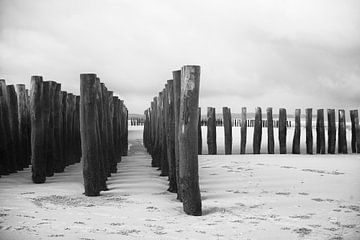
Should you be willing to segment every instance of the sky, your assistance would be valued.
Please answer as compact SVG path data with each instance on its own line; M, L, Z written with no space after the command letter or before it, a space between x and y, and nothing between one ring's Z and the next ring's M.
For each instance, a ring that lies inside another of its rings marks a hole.
M250 113L255 107L286 107L290 113L296 108L340 108L351 109L360 107L360 1L356 0L199 0L86 0L0 0L0 78L5 78L8 84L25 83L29 87L31 75L42 75L45 80L52 80L62 83L62 90L79 94L80 84L80 73L96 73L108 88L125 101L130 113L141 113L150 106L151 101L162 89L167 80L172 78L172 71L180 69L184 65L201 65L200 90L200 108L216 107L218 113L224 105L239 113L242 107L247 107Z

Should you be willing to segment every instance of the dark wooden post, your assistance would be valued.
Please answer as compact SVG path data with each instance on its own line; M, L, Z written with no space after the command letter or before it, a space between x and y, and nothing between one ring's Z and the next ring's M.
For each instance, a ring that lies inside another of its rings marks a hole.
M100 83L100 91L101 99L102 117L100 125L101 138L102 144L103 165L104 167L104 174L105 180L106 178L111 176L111 173L115 173L117 170L117 164L115 160L116 159L110 159L109 151L108 132L107 127L108 109L108 105L107 100L108 102L107 90L104 83Z
M54 165L53 150L54 138L53 115L53 110L54 96L56 85L56 83L52 81L44 81L43 86L43 112L44 122L45 138L44 142L45 146L46 171L46 177L50 177L54 175Z
M310 108L308 108L304 111L306 111L306 150L307 154L313 154L313 142L312 125L312 109Z
M295 154L300 154L300 145L301 127L301 109L296 109L295 112L295 126L293 142L292 153Z
M61 157L62 157L62 144L61 133L62 129L61 123L62 125L61 116L61 100L60 96L61 88L61 84L57 83L55 85L53 109L53 117L54 137L53 148L54 168L54 172L57 173L63 172L64 170Z
M270 154L274 154L274 139L273 122L272 109L273 108L269 107L267 109L267 123L268 141L268 153Z
M262 131L262 116L261 109L260 107L256 107L255 112L255 123L254 127L253 144L253 153L256 154L260 154L261 147Z
M207 123L208 121L207 128L207 136L208 154L211 155L216 155L217 153L216 131L216 119L215 108L209 107L207 109Z
M202 215L201 199L199 186L198 163L198 152L197 137L198 115L199 90L200 80L200 66L183 66L181 72L181 86L180 105L179 128L179 151L180 157L179 162L180 172L181 195L183 202L183 208L185 213L189 215L199 216Z
M181 72L182 71L178 70L177 71L173 71L173 82L174 102L174 111L175 131L175 165L176 171L177 191L177 199L181 201L182 201L181 194L180 175L179 170L180 172L179 165L180 154L179 151L179 126L180 106L181 85Z
M286 125L287 119L286 113L286 109L282 108L280 108L279 111L279 140L280 150L280 154L285 154L287 153L286 142L287 129Z
M67 141L68 143L67 134L67 97L68 95L66 91L62 91L61 106L61 110L62 128L62 143L61 148L62 146L62 163L64 168L68 165L67 156L68 158L68 154Z
M245 154L246 150L246 146L247 130L247 122L246 111L246 107L244 107L242 108L241 119L241 135L240 150L240 154Z
M14 155L12 159L14 160L13 164L16 170L23 170L23 167L21 161L20 139L19 136L19 124L18 105L17 96L14 85L7 85L6 88L8 96L9 111L11 136L13 144L13 153Z
M345 114L345 110L341 109L339 109L338 112L339 125L338 126L338 153L348 154L347 153L347 149L346 130L346 125Z
M358 111L356 110L350 110L351 126L351 145L352 153L356 153L357 151L357 142L356 135L357 130L356 123L356 118L358 118Z
M114 130L114 121L113 121L115 113L115 107L113 93L112 91L107 91L107 96L105 96L109 99L107 100L108 108L108 114L107 121L106 126L107 124L108 137L109 151L110 169L110 173L115 171L115 164L117 167L117 163L121 161L121 154L116 154L115 146L115 139L114 134L116 134Z
M355 121L356 137L356 143L357 153L360 153L360 132L359 117L358 110L355 110Z
M335 154L336 138L336 131L335 114L335 110L333 109L329 109L327 110L328 120L328 153L331 154Z
M325 136L324 117L324 110L322 109L318 109L317 112L316 133L317 131L317 150L316 150L318 154L325 154Z
M34 183L44 183L46 180L46 173L45 144L44 146L45 134L43 112L43 82L41 76L31 76L31 105L30 109L31 113L31 149L32 179Z
M20 158L18 164L23 168L29 167L28 166L28 162L29 156L28 154L30 150L28 149L30 144L28 137L29 136L28 127L27 117L28 113L27 112L28 110L26 104L27 99L26 93L26 89L24 84L17 84L16 87L17 94L18 100L18 106L19 128L19 147L18 151L20 155Z
M83 172L84 183L85 193L86 196L100 196L99 169L99 165L98 154L99 156L98 132L96 131L98 122L97 96L96 79L96 74L80 74L80 117L81 139L82 152Z
M202 137L201 122L201 109L199 106L198 113L198 119L199 117L198 122L198 154L201 155L202 153Z
M225 154L227 155L232 154L232 131L231 116L231 112L230 108L226 107L223 107L223 120L224 126L225 144Z
M166 101L166 93L164 88L161 93L160 102L160 128L161 134L160 132L161 138L160 137L161 151L161 172L160 176L168 176L169 172L169 169L167 155L167 151L166 132L165 119L166 119L164 106Z

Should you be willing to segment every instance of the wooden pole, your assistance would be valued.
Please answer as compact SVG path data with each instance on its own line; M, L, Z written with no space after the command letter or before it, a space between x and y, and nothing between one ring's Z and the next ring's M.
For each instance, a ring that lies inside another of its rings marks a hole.
M304 111L306 111L306 150L307 154L313 154L313 142L312 125L312 109L310 108L308 108Z
M358 114L357 110L350 110L351 127L351 145L352 153L356 153L357 152L357 148L356 133L356 126L355 119L358 118Z
M333 109L329 109L327 110L328 120L328 153L331 154L335 154L336 138L336 131L335 114L335 110Z
M53 115L54 139L53 146L54 146L53 150L54 164L54 172L57 173L63 172L64 170L61 157L62 157L62 147L61 130L62 132L61 123L62 125L61 116L61 100L60 96L61 88L61 84L57 83L55 85L53 109Z
M242 108L241 119L241 135L240 150L240 154L245 154L246 150L246 146L247 130L247 122L246 111L246 107L244 107Z
M284 108L280 108L279 111L279 140L280 150L280 154L285 154L287 153L286 142L287 129L286 124L287 118L286 113L286 109Z
M46 170L45 147L44 142L45 138L45 134L43 112L43 81L41 76L31 76L31 94L30 98L31 124L31 149L32 179L33 183L44 183L46 180Z
M202 153L202 138L201 123L201 109L199 106L198 111L198 119L199 117L198 122L198 155L201 155Z
M224 136L225 144L225 154L227 155L231 155L232 153L232 135L231 116L231 112L230 108L226 107L223 107L223 116L224 128L224 132L225 138Z
M272 109L273 108L269 107L267 109L267 123L268 141L268 153L270 154L274 154L274 137L273 122Z
M256 107L255 112L255 122L253 140L253 153L256 154L260 154L261 145L262 133L262 116L261 109L260 107Z
M179 126L180 106L181 85L181 70L171 72L173 73L173 82L174 102L174 111L175 131L175 165L176 171L177 191L177 199L181 201L182 201L181 195L180 174L179 161L180 157L179 148ZM151 119L153 118L152 116Z
M360 153L360 132L359 117L358 110L355 110L355 121L356 137L356 143L357 153Z
M17 94L18 100L18 107L19 129L19 147L18 151L20 155L20 158L18 164L20 164L22 168L24 168L28 167L28 162L29 156L28 154L30 150L28 149L30 144L29 140L28 123L27 118L28 113L27 112L28 110L26 104L27 99L26 93L26 89L24 84L17 84L16 87Z
M301 127L301 109L296 109L295 112L295 126L293 142L292 153L295 154L300 154L300 145Z
M347 153L347 149L346 130L346 125L345 114L345 110L341 109L339 109L338 112L338 117L339 121L338 128L338 153L348 154Z
M201 199L199 186L198 163L198 147L197 143L198 111L199 96L200 76L200 66L183 66L181 72L181 86L180 104L179 127L179 153L180 157L179 162L180 173L181 195L183 202L183 208L185 213L189 215L199 216L202 215Z
M216 119L215 108L209 107L207 109L207 123L208 121L207 128L207 136L208 154L211 155L216 155L217 153L216 131Z
M12 142L13 142L13 164L15 169L18 170L23 170L23 167L21 161L20 139L19 136L19 124L18 105L17 96L14 85L7 85L6 88L8 96L9 112L10 126Z
M99 172L98 153L98 132L96 131L97 127L98 116L97 101L96 74L80 74L80 117L81 139L82 151L83 173L85 193L86 196L99 196L100 194Z
M319 154L325 154L325 136L324 117L324 110L322 109L318 109L317 112L316 132L317 134L317 148L316 152Z
M161 160L160 165L161 163L161 172L160 176L168 176L169 172L167 156L167 151L166 134L165 117L166 119L164 108L165 103L166 99L165 98L166 94L165 89L163 89L160 95L160 123L159 121L160 127L160 132Z
M46 167L46 177L50 177L54 175L54 158L53 154L54 142L54 118L53 120L54 115L53 114L54 96L56 85L56 83L52 81L45 81L43 84L43 95L44 93L43 110L44 123L45 133L45 145L46 151L45 149Z

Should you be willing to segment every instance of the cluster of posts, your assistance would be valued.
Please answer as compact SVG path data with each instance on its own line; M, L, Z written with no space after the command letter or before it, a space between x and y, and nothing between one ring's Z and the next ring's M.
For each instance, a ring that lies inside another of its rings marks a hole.
M327 152L334 155L336 151L336 134L337 138L338 153L348 154L346 135L346 129L345 110L342 109L338 110L338 127L336 127L336 113L334 109L327 109L327 116L328 122L327 131L328 137L327 146L328 144ZM209 154L217 154L215 108L208 107L207 112L207 141ZM318 109L316 117L316 153L321 154L325 154L325 134L324 113L324 109ZM278 126L280 154L287 154L287 149L286 143L288 123L286 109L280 107L279 112ZM257 107L255 110L255 114L253 138L253 154L260 154L261 143L262 139L262 130L263 124L261 108ZM360 132L358 110L350 110L351 124L351 133L352 131L351 145L353 153L360 153ZM227 107L223 107L223 120L225 139L225 154L232 154L232 129L231 110ZM313 142L312 109L308 107L305 111L306 145L306 154L313 154ZM272 108L267 108L266 113L267 140L268 146L267 152L274 155L274 124ZM292 154L300 154L301 115L301 109L295 109L295 129L293 139ZM242 108L240 127L240 154L245 154L248 122L246 115L246 108Z
M237 127L241 126L241 119L235 118L234 120L233 118L231 123L233 127ZM253 119L248 119L246 123L247 125L247 127L254 127L255 123L255 120ZM221 118L217 118L216 121L216 126L223 126L224 124L223 119ZM206 119L201 119L201 126L207 126L208 123ZM272 122L273 127L279 127L279 121L277 120L273 120L273 124ZM268 125L268 121L266 120L262 120L262 127L267 127ZM286 121L287 127L291 127L291 121Z
M30 133L31 129L30 125L30 102L29 93L24 84L6 85L6 81L4 79L0 79L0 175L6 175L22 170L30 165L31 148L30 141Z
M80 121L81 143L83 167L83 173L85 193L86 196L99 196L101 191L107 191L107 186L106 182L111 173L117 173L117 165L121 160L121 156L126 156L128 149L128 111L123 100L120 100L118 96L113 96L113 92L108 90L103 82L102 84L96 74L80 74Z
M75 95L61 90L61 84L54 81L43 81L42 76L31 76L30 104L31 140L31 153L32 179L34 183L45 183L46 177L50 177L57 173L63 172L66 166L80 162L81 152L80 138L79 111L80 96Z
M168 176L169 182L169 191L177 194L177 199L183 202L183 208L185 213L191 215L198 216L202 214L201 199L199 186L198 165L198 139L200 127L200 116L198 107L199 101L200 66L185 66L177 71L173 71L173 79L167 81L165 87L151 103L151 107L145 110L145 122L143 135L144 145L149 153L152 157L152 166L158 168L161 172L160 176Z

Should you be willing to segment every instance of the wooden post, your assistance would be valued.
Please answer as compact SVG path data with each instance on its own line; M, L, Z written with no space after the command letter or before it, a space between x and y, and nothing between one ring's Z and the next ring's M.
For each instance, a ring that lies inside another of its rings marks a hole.
M293 142L292 153L295 154L300 154L300 145L301 127L301 109L296 109L295 112L295 126Z
M182 71L178 70L172 72L173 76L173 82L174 102L174 111L175 131L175 165L176 171L177 191L177 199L181 201L182 201L181 195L180 174L179 161L180 157L179 148L179 127L180 105L181 85L181 72Z
M270 154L274 154L274 139L273 122L272 109L273 108L269 107L267 109L267 123L268 141L268 153Z
M355 121L356 137L356 143L357 153L360 153L360 132L359 117L358 110L355 110Z
M227 155L231 155L232 153L232 135L231 116L231 112L230 108L226 107L223 107L223 120L224 124L225 146L225 154Z
M338 128L338 153L348 154L347 153L347 149L346 130L346 125L345 114L345 110L341 109L339 109L338 112L338 117L339 121Z
M43 112L43 82L41 76L32 76L31 79L31 97L30 95L31 103L30 109L31 113L31 149L32 179L34 183L44 183L46 180L46 173L45 144L44 146L45 134Z
M328 153L331 154L335 154L336 138L336 131L335 114L335 110L333 109L329 109L327 110L328 120Z
M241 135L240 150L240 154L245 154L246 150L246 146L247 130L247 122L246 111L246 107L244 107L242 108L241 119Z
M280 154L285 154L287 153L286 140L287 131L286 122L287 122L286 109L282 108L280 108L279 111L279 140L280 150Z
M19 138L19 126L18 105L17 96L14 85L7 85L6 88L8 96L9 112L10 126L12 142L13 142L13 164L15 169L18 170L23 170L23 167L21 161L20 139Z
M310 108L308 108L304 111L306 111L306 150L307 154L313 154L313 142L312 125L312 109Z
M317 134L317 148L316 152L319 154L325 154L325 136L324 117L324 110L322 109L318 109L317 112L316 132Z
M209 107L208 106L207 113L207 123L208 121L207 128L207 136L208 154L211 155L216 155L217 153L216 131L216 119L215 108Z
M100 125L101 139L102 143L102 150L103 160L104 174L105 180L106 178L111 176L111 173L115 173L117 170L117 165L116 161L113 161L116 159L110 159L109 154L109 150L108 133L107 128L108 108L107 100L108 100L107 94L107 90L104 83L100 83L100 90L99 94L101 95L101 99L102 117Z
M164 106L165 104L166 98L165 100L166 94L165 89L163 89L160 95L160 123L160 128L161 134L160 132L161 157L161 172L160 176L168 176L169 172L169 169L167 157L167 149L166 136L166 132L165 119L166 119Z
M83 173L85 193L86 196L100 196L99 170L98 151L99 146L98 141L98 132L96 131L98 122L97 96L96 79L96 74L80 74L80 117L81 139L82 151Z
M253 139L253 153L256 154L260 154L261 145L262 133L262 116L261 109L260 107L256 107L255 112L254 132Z
M183 66L181 72L181 86L180 105L179 128L179 150L180 158L179 164L180 172L181 195L183 202L183 208L185 213L189 215L199 216L202 215L201 199L199 186L198 163L198 148L197 142L198 110L199 95L200 75L200 66Z
M54 137L53 148L54 168L54 172L57 173L63 172L64 170L61 157L62 157L62 147L61 130L62 132L61 123L61 101L60 96L61 88L61 84L57 83L55 85L54 98L53 96L54 101L53 106L53 117Z
M117 166L117 163L121 161L121 154L116 155L115 144L115 140L114 133L115 135L114 128L114 120L113 122L115 111L115 107L113 93L112 91L107 91L107 95L108 113L107 122L106 122L108 134L109 154L110 170L110 174L115 171L115 166Z
M201 109L199 106L198 111L198 119L199 117L198 122L198 154L201 155L202 153L202 138L201 123Z
M350 110L351 126L351 145L352 153L356 153L357 151L357 146L356 131L357 131L356 127L356 123L355 119L358 118L358 111L356 110Z
M28 161L29 157L28 153L30 150L28 149L30 144L28 137L29 135L28 129L27 114L28 116L27 109L28 111L26 104L27 99L26 93L26 89L24 84L17 84L16 87L17 94L18 100L18 107L19 129L19 147L18 151L20 155L20 158L18 164L23 168L29 167L28 166Z

